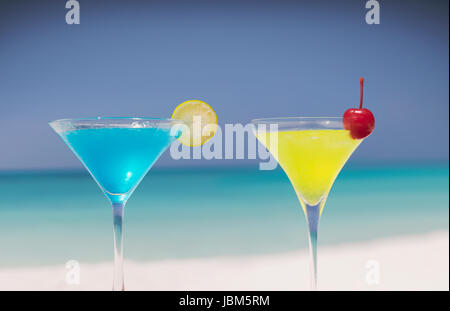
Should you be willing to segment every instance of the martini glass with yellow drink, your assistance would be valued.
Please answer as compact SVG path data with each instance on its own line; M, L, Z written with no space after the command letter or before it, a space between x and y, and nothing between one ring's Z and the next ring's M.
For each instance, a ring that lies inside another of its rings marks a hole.
M302 117L258 119L251 121L255 126L255 134L259 141L271 152L287 175L296 193L307 220L311 263L311 288L316 290L317 282L317 241L319 220L329 193L336 178L348 159L361 143L372 131L374 127L374 119L372 114L369 110L362 108L362 91L363 79L361 79L361 100L359 109L349 109L343 117L323 118L310 118Z

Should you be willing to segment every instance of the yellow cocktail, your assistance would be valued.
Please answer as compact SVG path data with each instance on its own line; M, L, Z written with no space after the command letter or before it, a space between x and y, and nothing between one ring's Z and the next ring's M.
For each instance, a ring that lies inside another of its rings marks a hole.
M319 129L317 130L297 130L279 131L277 135L278 143L277 152L273 152L273 154L289 178L301 202L304 202L310 205L316 205L320 202L323 204L332 186L334 181L347 160L362 140L358 140L352 139L347 130L325 129ZM273 144L270 143L270 136L265 133L261 135L257 135L258 139L271 151ZM269 143L265 142L268 137Z
M277 119L264 119L252 120L255 126L255 134L258 139L272 154L286 173L292 184L303 209L308 223L309 238L312 268L311 288L316 289L317 271L317 236L319 220L328 195L335 180L343 166L354 151L363 140L352 138L350 131L344 128L342 118L279 118Z

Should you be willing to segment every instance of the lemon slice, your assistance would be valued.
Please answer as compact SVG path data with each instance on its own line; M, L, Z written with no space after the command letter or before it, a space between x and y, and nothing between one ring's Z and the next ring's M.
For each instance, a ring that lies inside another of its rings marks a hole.
M189 100L182 103L176 107L171 118L184 121L189 130L182 131L182 135L178 138L182 144L192 147L201 145L213 137L217 130L218 124L218 119L216 113L211 107L211 106L204 102L199 100Z

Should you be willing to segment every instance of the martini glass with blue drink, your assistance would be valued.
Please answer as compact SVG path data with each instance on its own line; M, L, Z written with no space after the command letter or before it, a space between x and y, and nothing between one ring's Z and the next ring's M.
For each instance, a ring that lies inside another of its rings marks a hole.
M171 144L176 139L182 134L184 122L180 120L170 119L142 118L90 118L86 119L64 119L51 122L49 124L84 165L109 200L112 205L114 230L114 271L113 290L124 290L123 263L123 228L124 208L128 199L149 170L162 154Z

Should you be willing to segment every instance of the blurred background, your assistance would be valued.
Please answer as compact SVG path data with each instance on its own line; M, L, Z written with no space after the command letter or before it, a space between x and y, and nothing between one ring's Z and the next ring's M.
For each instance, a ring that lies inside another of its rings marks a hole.
M65 1L0 1L0 182L2 193L0 204L0 267L62 264L71 258L86 262L109 261L112 257L111 212L105 197L72 153L49 127L48 121L61 118L124 116L169 117L178 104L189 99L200 99L210 104L218 114L220 123L248 123L252 118L294 116L341 116L346 109L359 105L359 77L366 77L365 106L375 114L376 131L359 147L339 176L331 193L321 222L320 245L372 240L377 238L448 229L449 72L448 1L381 1L381 18L379 26L365 23L365 1L347 0L331 1L150 1L80 0L81 22L78 26L65 24ZM307 246L305 221L294 192L282 170L258 171L258 160L172 160L167 152L149 173L129 201L126 212L125 257L132 260L146 260L274 253L296 250Z

